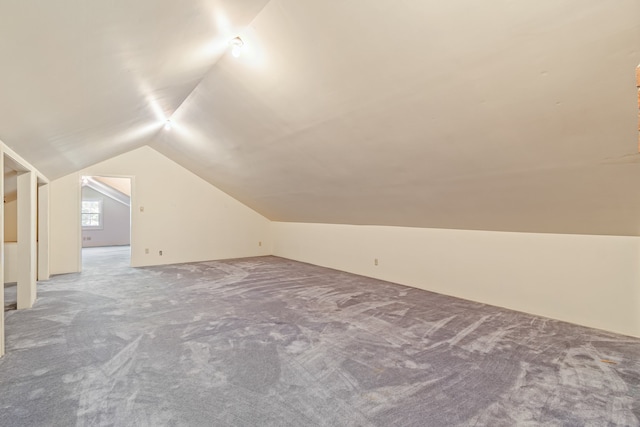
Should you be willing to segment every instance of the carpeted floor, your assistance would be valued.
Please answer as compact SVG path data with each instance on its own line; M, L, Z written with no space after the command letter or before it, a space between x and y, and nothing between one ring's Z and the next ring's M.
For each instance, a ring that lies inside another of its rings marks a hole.
M85 249L85 272L60 276L39 284L39 297L34 309L6 312L7 355L0 360L0 424L10 426L507 426L521 425L580 426L640 425L640 340L528 315L274 257L266 257L135 269L127 267L129 248Z

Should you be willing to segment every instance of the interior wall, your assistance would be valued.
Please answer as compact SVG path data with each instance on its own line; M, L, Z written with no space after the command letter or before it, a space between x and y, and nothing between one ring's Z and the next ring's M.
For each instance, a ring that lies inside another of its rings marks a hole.
M60 178L50 183L50 268L51 274L58 274L81 271L79 246L81 236L80 223L80 175L75 173Z
M17 282L18 278L18 253L17 242L6 242L4 246L4 283L13 283Z
M285 223L273 223L149 147L144 147L51 182L51 269L54 274L80 271L80 176L85 175L109 175L134 176L132 204L132 265L140 266L266 255L270 254L416 287L432 291L597 328L640 337L640 238L630 237L515 233L375 226Z
M82 243L83 247L94 247L107 246L130 245L130 208L127 206L91 188L86 187L82 187L82 199L102 200L102 227L98 229L82 229Z
M634 336L640 337L640 237L624 237L495 232L394 227L291 223L273 222L272 227L274 235L274 255L402 284L480 302Z
M145 146L51 182L51 272L56 274L80 271L80 180L82 175L132 176L131 261L133 266L155 265L252 256L270 255L270 221L151 148Z
M17 201L13 200L5 203L4 206L4 242L17 242Z

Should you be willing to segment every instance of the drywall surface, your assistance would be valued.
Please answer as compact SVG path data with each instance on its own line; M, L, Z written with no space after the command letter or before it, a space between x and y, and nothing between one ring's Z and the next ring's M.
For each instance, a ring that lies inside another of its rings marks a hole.
M239 59L227 54L216 64L172 118L176 131L159 133L152 146L271 219L283 222L328 223L573 234L640 235L640 198L634 197L640 177L637 144L637 92L633 73L640 60L640 1L533 1L499 2L417 0L413 1L352 1L271 0L242 36L249 48Z
M4 242L17 242L17 201L13 200L5 203L4 206Z
M272 227L274 235L274 255L390 281L458 297L629 335L640 336L640 238L628 237L492 232L376 226L362 226L273 222Z
M50 189L51 193L50 206L50 268L51 274L59 274L80 271L80 254L79 250L80 240L80 178L78 174L72 174L50 182Z
M12 283L17 282L18 278L18 257L17 242L9 242L4 244L4 283Z
M270 221L149 147L145 146L125 154L118 156L52 182L51 219L52 236L51 247L53 255L51 268L53 273L79 272L80 266L80 176L90 175L132 177L131 252L131 262L133 266L156 265L207 260L266 255L270 254Z
M95 229L82 229L83 247L130 245L130 208L127 206L99 192L87 187L82 187L82 200L102 200L102 227Z
M18 249L17 242L6 242L4 248L4 283L13 283L17 282L18 278Z

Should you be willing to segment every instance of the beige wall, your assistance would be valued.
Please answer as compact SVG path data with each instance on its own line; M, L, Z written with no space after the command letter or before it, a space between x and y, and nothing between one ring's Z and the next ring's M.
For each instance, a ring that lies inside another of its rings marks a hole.
M481 302L630 335L640 336L640 237L622 237L494 232L374 226L284 223L271 222L149 147L144 147L51 182L51 267L53 274L80 270L80 233L79 216L80 176L85 175L116 175L133 177L132 212L132 265L137 266L265 255L270 254L364 275Z
M17 242L17 201L13 200L4 204L4 242Z
M270 221L149 147L143 147L51 182L51 273L56 274L80 271L80 180L82 175L125 176L132 177L132 231L131 238L133 266L155 265L217 259L266 255L270 254ZM151 253L144 254L147 247Z
M4 283L12 283L17 282L18 278L18 256L17 254L18 250L16 242L9 242L5 243L4 250Z
M324 266L507 308L640 337L640 238L624 237L515 233L372 226L284 223L277 223L273 224L274 240L274 255ZM373 265L377 257L379 266Z
M80 255L79 248L81 232L79 222L80 218L80 175L75 173L50 182L50 274L59 274L80 271Z

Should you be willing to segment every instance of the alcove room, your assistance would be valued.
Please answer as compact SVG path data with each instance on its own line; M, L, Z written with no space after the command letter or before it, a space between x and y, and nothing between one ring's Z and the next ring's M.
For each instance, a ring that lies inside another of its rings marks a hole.
M6 425L385 426L640 425L640 1L526 1L245 0L115 0L107 2L0 0L0 189L3 197L0 275L5 279L0 324L0 417Z

